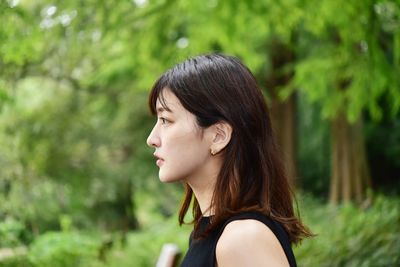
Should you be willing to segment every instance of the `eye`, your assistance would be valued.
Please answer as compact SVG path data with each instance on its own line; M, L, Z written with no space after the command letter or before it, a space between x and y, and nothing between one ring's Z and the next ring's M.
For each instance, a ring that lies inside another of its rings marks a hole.
M163 117L159 117L159 119L161 122L161 124L165 124L169 123L169 119L168 121L167 119Z

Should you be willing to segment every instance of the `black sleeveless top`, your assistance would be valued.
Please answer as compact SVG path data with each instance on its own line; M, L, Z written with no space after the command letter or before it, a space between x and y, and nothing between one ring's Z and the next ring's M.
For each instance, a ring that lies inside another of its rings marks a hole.
M253 219L263 223L274 233L281 245L288 260L290 267L297 267L295 259L288 236L283 227L276 221L258 212L243 212L228 219L210 233L205 239L193 240L193 231L189 240L189 248L181 264L181 267L212 267L216 266L216 245L226 225L232 221L244 219ZM202 217L199 223L199 234L203 233L210 222L210 217Z

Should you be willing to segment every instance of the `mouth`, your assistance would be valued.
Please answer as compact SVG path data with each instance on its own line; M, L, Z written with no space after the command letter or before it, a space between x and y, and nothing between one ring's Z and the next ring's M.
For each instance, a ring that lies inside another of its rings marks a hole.
M164 161L162 159L158 159L156 162L156 165L160 167L163 165Z
M156 154L152 154L155 156L156 160L156 165L160 167L163 165L164 161L164 159L160 157Z

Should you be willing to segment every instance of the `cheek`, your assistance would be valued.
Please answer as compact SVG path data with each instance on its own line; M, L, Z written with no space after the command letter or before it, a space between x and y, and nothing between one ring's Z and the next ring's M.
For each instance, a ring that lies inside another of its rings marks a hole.
M184 161L196 160L196 158L204 158L207 153L208 149L206 144L198 133L192 131L177 137L177 138L173 141L174 145L170 147L172 148L174 154L180 155Z
M165 160L165 164L160 168L159 176L161 181L175 181L182 180L187 178L195 172L200 170L203 165L204 167L205 161L209 158L207 145L201 141L200 137L192 133L188 134L182 135L170 140L172 142L166 145L168 154Z

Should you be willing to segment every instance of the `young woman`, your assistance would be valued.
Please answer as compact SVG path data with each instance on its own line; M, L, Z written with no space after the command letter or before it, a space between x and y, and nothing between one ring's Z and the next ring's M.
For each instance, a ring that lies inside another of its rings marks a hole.
M183 182L185 186L185 195L179 217L180 225L183 221L193 199L194 229L190 237L188 249L181 266L217 266L221 267L250 266L297 266L290 244L299 242L303 238L311 235L294 213L292 202L292 193L281 162L272 130L268 110L262 93L249 69L236 58L217 54L209 54L189 59L165 72L156 82L150 93L149 102L151 111L158 119L147 140L147 144L155 149L156 164L159 168L159 179L163 182Z

